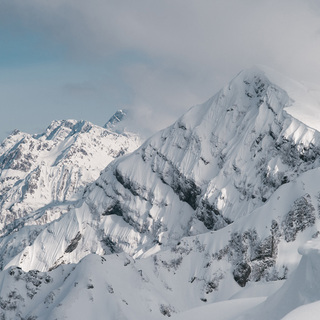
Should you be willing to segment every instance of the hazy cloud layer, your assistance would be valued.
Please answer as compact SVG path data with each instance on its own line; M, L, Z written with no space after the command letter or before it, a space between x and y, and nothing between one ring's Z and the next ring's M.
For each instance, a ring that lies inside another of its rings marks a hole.
M130 107L135 109L142 120L140 126L145 126L146 131L150 132L166 125L191 106L208 98L242 69L255 64L265 64L298 80L305 80L319 83L320 65L320 6L316 0L198 0L153 0L115 0L111 1L95 0L53 0L49 1L37 0L20 1L16 0L4 0L0 6L0 20L15 21L21 27L41 34L54 43L65 46L67 59L81 63L93 63L98 64L113 59L117 65L115 71L132 96ZM83 84L76 86L65 86L73 95ZM85 90L91 90L91 84L85 83ZM121 62L115 58L122 55L126 58ZM149 123L156 118L156 125Z

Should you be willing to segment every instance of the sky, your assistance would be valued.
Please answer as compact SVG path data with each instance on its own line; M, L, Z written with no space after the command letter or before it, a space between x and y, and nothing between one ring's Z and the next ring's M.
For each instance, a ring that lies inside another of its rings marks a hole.
M105 0L0 0L0 141L16 128L24 132L39 133L55 119L85 119L102 126L117 109L125 108L133 111L133 128L146 136L169 125L192 106L206 101L243 69L256 64L266 65L296 80L320 84L320 4L318 0Z

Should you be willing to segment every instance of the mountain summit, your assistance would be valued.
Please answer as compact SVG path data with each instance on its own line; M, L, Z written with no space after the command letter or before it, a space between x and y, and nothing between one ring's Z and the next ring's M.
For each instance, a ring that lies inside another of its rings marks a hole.
M119 123L125 119L128 113L128 110L124 109L121 109L117 111L116 112L107 122L104 126L105 128L109 128L114 126L115 125Z
M126 132L127 131L128 121L129 121L128 116L130 113L130 111L126 109L120 109L111 117L103 127L112 131L122 134Z

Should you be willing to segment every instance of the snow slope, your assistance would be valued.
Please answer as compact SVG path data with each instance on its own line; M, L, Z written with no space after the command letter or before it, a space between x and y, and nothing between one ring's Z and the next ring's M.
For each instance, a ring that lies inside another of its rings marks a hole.
M299 252L303 256L298 266L291 276L279 290L270 296L267 300L247 314L242 315L239 319L261 319L285 319L301 319L307 315L309 320L309 312L317 311L320 298L320 287L319 283L320 271L320 243L319 239L314 239L307 242L299 248ZM297 308L305 304L306 306L302 308ZM284 316L293 310L295 310L285 317Z
M167 301L140 273L133 261L123 255L117 256L109 256L108 259L95 255L90 255L76 265L69 265L61 266L50 273L43 273L36 271L24 272L18 268L14 267L1 273L0 278L1 287L0 310L0 315L6 319L19 319L17 318L42 320L57 319L105 319L109 320L118 319L146 319L146 315L150 315L150 319L158 319L163 318L161 311L161 305L165 305ZM122 276L114 277L115 273Z

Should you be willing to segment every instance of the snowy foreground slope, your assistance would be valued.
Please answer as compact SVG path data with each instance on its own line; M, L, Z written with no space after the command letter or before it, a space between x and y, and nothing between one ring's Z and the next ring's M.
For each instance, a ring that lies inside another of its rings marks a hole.
M308 286L317 281L319 253L317 239L320 232L320 136L317 118L320 109L317 97L301 85L265 69L252 68L242 72L213 97L203 104L192 108L171 126L154 135L133 153L117 158L104 169L98 179L86 188L81 199L60 198L58 207L51 203L50 211L59 213L41 222L41 228L31 219L6 230L1 239L0 310L6 318L53 319L156 319L168 316L178 319L206 319L214 313L216 319L282 319L296 319L307 310L318 309L318 288ZM22 208L37 205L32 200L20 203ZM64 211L60 207L67 201L68 209Z

